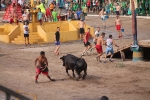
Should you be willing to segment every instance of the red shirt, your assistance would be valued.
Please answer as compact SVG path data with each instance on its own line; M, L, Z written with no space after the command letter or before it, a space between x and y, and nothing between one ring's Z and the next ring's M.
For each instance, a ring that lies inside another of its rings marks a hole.
M87 40L89 40L91 36L90 32L86 32L84 41L85 43L89 41Z
M90 6L91 4L90 0L87 1L87 6Z

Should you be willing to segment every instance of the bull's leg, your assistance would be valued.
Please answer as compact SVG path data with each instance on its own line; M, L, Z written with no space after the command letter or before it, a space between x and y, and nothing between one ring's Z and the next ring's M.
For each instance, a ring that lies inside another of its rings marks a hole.
M75 76L74 69L72 69L73 74L73 78L75 78Z
M66 68L66 72L69 77L71 78L70 74L68 72L68 68Z
M78 72L77 71L78 76L79 77L75 80L80 81L78 80L82 77L80 73Z
M83 79L85 79L85 77L87 74L87 69L84 69L84 74L82 78Z

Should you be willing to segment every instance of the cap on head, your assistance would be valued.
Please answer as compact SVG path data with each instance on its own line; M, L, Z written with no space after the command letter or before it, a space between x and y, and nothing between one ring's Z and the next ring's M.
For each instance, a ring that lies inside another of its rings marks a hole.
M103 96L99 99L102 100L109 100L107 96Z

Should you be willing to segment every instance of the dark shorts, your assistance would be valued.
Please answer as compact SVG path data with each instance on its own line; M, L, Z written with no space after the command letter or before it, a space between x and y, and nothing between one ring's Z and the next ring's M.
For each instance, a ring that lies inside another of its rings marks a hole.
M116 15L120 15L120 12L118 11L116 11Z
M86 44L84 41L84 46L86 47L90 45L91 43L90 42L86 42Z
M80 34L84 34L85 33L84 28L80 28L80 32L79 30Z
M29 37L29 34L24 34L24 37Z
M57 46L60 45L60 41L55 41L55 45Z
M40 22L42 22L42 19L37 20Z
M27 25L29 24L29 20L23 20L23 24L25 24L26 21Z
M146 8L146 11L149 11L149 8Z
M87 13L84 13L84 16L87 16Z
M90 6L86 6L88 7L89 10L90 8Z

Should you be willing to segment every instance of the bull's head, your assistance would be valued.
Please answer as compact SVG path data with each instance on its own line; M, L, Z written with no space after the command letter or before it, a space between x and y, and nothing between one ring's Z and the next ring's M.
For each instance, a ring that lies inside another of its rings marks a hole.
M65 56L63 56L59 58L63 61L63 66L65 66Z

